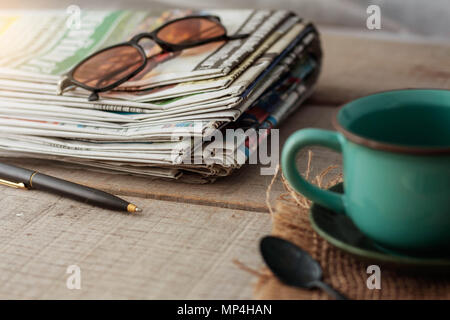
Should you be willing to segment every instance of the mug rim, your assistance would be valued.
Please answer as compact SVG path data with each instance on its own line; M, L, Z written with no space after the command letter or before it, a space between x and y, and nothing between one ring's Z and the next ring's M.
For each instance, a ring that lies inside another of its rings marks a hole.
M444 89L422 88L406 88L404 89L397 89L381 91L369 94L352 100L340 106L332 118L332 123L335 129L342 134L349 140L359 145L362 145L372 149L397 153L413 154L418 155L443 155L450 154L450 147L429 147L407 146L393 143L383 142L361 136L347 130L338 122L338 113L350 103L362 98L384 93L409 90L414 91L446 91L450 92L450 90Z

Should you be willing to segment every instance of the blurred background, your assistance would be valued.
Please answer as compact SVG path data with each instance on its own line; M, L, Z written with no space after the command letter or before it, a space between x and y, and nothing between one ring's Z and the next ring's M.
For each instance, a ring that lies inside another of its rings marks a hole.
M386 38L393 37L397 40L402 39L406 41L425 41L438 42L442 44L450 44L450 0L434 0L430 1L420 0L225 0L92 0L20 0L16 1L0 0L2 9L64 9L71 5L76 4L82 9L138 9L151 10L152 7L164 8L174 7L185 8L279 8L293 10L301 16L316 22L320 28L333 32L350 32L359 33L365 36ZM372 4L380 5L381 11L381 30L367 30L366 25L366 20L368 16L365 9Z

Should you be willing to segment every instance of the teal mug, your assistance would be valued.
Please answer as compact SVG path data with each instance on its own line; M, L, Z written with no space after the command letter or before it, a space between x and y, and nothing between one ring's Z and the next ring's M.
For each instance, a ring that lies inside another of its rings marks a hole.
M339 111L333 123L338 132L318 129L305 129L297 131L287 140L283 148L281 162L284 175L292 187L309 199L333 211L347 215L359 229L363 233L381 247L391 251L406 253L448 252L450 248L450 90L437 90L408 89L378 93L355 100L343 106ZM327 190L323 190L309 183L300 175L296 166L296 155L299 150L311 145L324 146L343 154L344 195Z

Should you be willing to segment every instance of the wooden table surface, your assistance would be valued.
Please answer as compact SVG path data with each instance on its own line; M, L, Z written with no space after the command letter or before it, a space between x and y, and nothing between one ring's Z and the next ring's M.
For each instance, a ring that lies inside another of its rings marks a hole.
M267 187L272 177L260 175L258 165L247 165L233 175L210 185L189 185L181 183L91 172L47 164L43 161L24 161L14 163L120 195L136 203L145 210L142 214L128 215L95 208L70 200L36 191L22 191L0 186L0 298L27 299L103 298L126 299L132 298L155 299L247 299L252 297L253 276L237 267L233 260L237 260L253 268L259 268L262 264L258 251L259 238L271 231L271 220L265 201ZM281 143L296 130L307 127L331 128L331 118L339 105L357 97L380 91L401 88L450 88L450 47L433 45L367 39L331 32L323 32L324 66L316 91L309 101L280 127ZM314 163L316 172L331 164L340 164L340 155L320 148L314 148ZM69 290L66 285L67 267L75 264L81 269L81 290ZM284 190L278 181L273 187L272 193L274 198ZM305 168L306 153L301 153L298 167Z

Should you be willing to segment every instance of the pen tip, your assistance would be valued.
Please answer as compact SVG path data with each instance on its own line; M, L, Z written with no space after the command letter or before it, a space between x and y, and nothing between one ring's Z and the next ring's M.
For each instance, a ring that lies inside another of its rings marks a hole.
M127 211L131 213L140 212L142 212L142 209L138 208L137 206L133 204L129 204L127 208Z

